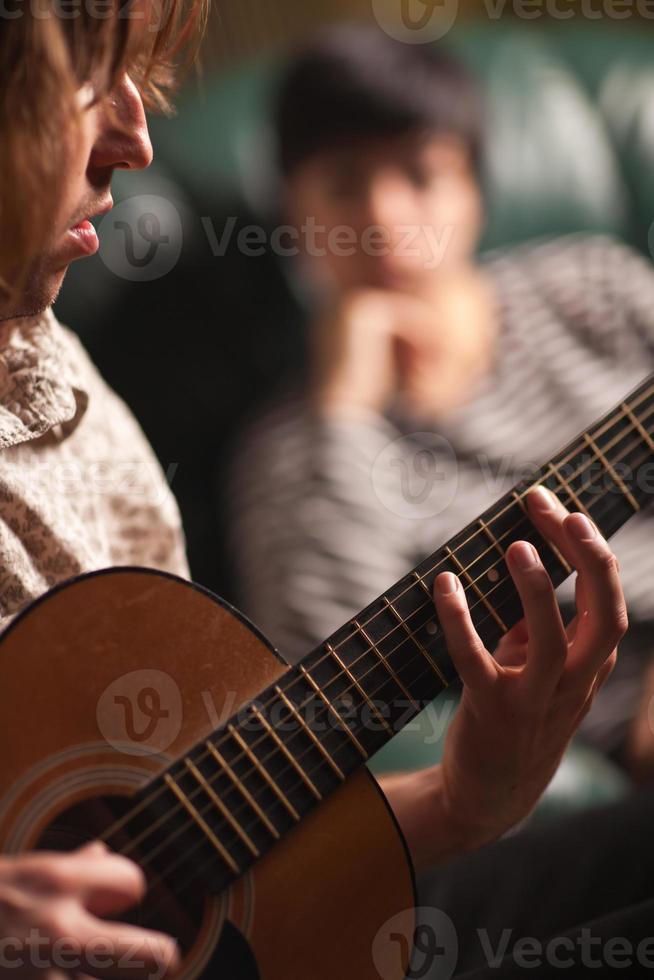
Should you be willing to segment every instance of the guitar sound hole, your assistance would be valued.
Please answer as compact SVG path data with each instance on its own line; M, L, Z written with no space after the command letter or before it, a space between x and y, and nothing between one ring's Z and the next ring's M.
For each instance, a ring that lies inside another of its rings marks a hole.
M139 906L113 917L121 921L166 933L177 939L184 954L188 953L195 943L203 921L205 903L203 898L186 892L181 902L164 882L146 873L147 891ZM62 812L43 834L36 845L36 849L63 852L70 852L98 838L133 806L128 798L118 797L99 797L84 801ZM141 860L144 856L136 849L128 848L128 840L119 843L117 849L125 848L129 857L146 870Z

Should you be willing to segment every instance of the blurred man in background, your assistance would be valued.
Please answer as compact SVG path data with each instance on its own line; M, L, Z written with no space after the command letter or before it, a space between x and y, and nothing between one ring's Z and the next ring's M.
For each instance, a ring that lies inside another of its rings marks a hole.
M652 367L654 344L654 272L647 262L608 237L575 235L476 258L484 220L482 177L484 112L477 88L460 64L431 47L397 43L372 26L344 25L315 38L290 61L278 98L277 132L287 218L302 234L306 249L295 271L312 323L313 370L305 391L293 393L255 426L237 465L234 489L234 554L239 565L242 605L287 657L299 658L475 517L633 388ZM620 665L582 729L586 739L642 780L654 770L654 742L646 713L653 686L648 679L654 636L652 519L643 514L618 535L615 548L622 561L632 625Z

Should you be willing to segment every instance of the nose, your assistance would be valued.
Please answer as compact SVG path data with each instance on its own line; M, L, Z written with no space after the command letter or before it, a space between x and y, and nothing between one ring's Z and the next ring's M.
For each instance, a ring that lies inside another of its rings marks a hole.
M113 90L110 97L99 108L101 115L97 135L89 163L98 170L109 169L119 169L140 170L148 167L152 163L153 153L144 108L140 93L126 73Z
M413 220L415 205L409 184L400 173L389 170L383 173L378 173L370 182L365 202L366 218L371 226L380 226L389 230L393 238L397 232L398 228L405 225Z

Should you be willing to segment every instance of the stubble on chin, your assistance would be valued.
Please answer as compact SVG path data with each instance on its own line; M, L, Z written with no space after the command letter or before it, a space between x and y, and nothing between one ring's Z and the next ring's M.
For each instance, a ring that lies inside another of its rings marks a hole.
M66 273L66 268L53 272L49 270L47 260L42 259L34 265L27 278L26 284L19 297L14 297L11 301L3 303L0 298L0 322L9 320L38 315L54 304L61 290Z

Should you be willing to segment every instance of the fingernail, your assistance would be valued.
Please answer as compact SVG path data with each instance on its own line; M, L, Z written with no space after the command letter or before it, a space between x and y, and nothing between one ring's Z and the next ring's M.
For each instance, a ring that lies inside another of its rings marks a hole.
M459 579L452 573L444 573L437 578L437 587L440 594L446 596L451 595L458 591L460 586Z
M544 486L539 486L529 493L529 502L533 502L537 509L543 512L550 512L555 509L556 499L553 493Z
M593 523L584 515L580 513L575 513L568 518L565 523L570 532L575 539L582 542L590 541L596 538L598 533Z
M511 560L520 571L527 571L538 565L540 561L537 551L532 545L526 542L518 542L511 547L510 556Z

